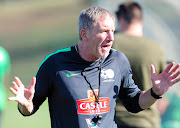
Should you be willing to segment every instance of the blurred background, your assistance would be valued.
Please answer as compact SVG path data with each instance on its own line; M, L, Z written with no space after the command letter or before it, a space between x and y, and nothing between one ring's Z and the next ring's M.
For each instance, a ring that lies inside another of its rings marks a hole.
M81 10L93 5L104 7L115 15L114 13L117 9L119 4L126 0L67 0L63 1L57 0L0 0L0 45L4 47L9 53L11 57L11 63L12 69L10 77L9 84L6 89L7 93L7 97L13 96L8 89L11 85L11 83L14 79L14 76L17 76L21 79L25 86L29 86L30 80L36 73L40 64L45 57L47 55L56 51L56 50L74 45L78 43L78 18ZM156 1L140 0L135 0L142 4L144 11L144 31L146 36L159 42L164 48L167 61L173 61L180 64L180 56L179 52L180 46L180 2L177 0L160 0ZM50 128L50 122L47 101L40 108L32 117L24 117L17 111L17 102L8 102L7 100L6 108L3 115L3 128L31 128L33 127ZM179 83L174 90L177 90Z

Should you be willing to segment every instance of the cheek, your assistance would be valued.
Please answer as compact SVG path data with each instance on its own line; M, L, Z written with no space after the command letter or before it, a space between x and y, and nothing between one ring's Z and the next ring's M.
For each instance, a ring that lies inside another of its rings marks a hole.
M89 42L87 43L89 43L89 47L91 47L91 50L96 49L100 49L102 44L106 39L106 34L101 34L103 33L99 34L93 35L89 38Z
M107 37L106 34L101 34L97 36L96 40L100 41L99 42L99 44L105 41Z

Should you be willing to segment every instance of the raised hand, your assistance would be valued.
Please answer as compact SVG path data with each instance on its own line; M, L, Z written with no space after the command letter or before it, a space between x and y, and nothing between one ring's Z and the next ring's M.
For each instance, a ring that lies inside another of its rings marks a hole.
M180 75L180 70L178 71L177 71L180 66L180 64L178 64L175 66L173 65L175 65L173 61L172 63L168 65L162 73L158 75L157 74L156 76L155 69L154 65L151 65L151 78L153 86L153 90L156 94L160 96L164 94L167 91L176 83L180 81L180 77L178 78L179 73Z
M33 97L34 95L35 89L34 89L36 81L36 78L34 77L32 78L29 88L27 88L22 84L21 80L17 77L15 77L15 81L12 82L13 86L13 87L14 88L10 87L10 91L16 96L8 98L8 100L12 101L16 101L20 104L26 107L30 105L32 102Z

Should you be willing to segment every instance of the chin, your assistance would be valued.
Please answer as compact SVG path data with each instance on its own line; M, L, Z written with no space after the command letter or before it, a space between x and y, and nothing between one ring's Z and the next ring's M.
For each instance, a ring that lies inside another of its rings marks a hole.
M106 58L109 54L109 52L106 53L101 55L102 58Z

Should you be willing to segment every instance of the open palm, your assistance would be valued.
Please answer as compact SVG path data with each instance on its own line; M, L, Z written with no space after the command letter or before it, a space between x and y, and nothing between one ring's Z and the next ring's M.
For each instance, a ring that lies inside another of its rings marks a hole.
M34 77L32 78L29 88L27 88L22 84L21 80L17 77L15 77L15 81L12 82L13 86L13 87L14 88L10 87L10 91L16 96L8 98L8 100L12 101L16 101L22 105L24 106L28 106L32 101L34 94L35 91L34 90L35 85L36 81L36 78Z
M174 62L170 64L166 67L166 68L161 74L157 75L156 76L155 69L154 65L151 65L151 78L153 86L153 90L156 94L160 96L162 95L172 87L172 85L173 85L178 82L180 81L180 78L177 78L180 73L180 71L177 71L180 66L180 64L177 64L174 68L173 65L174 67Z

